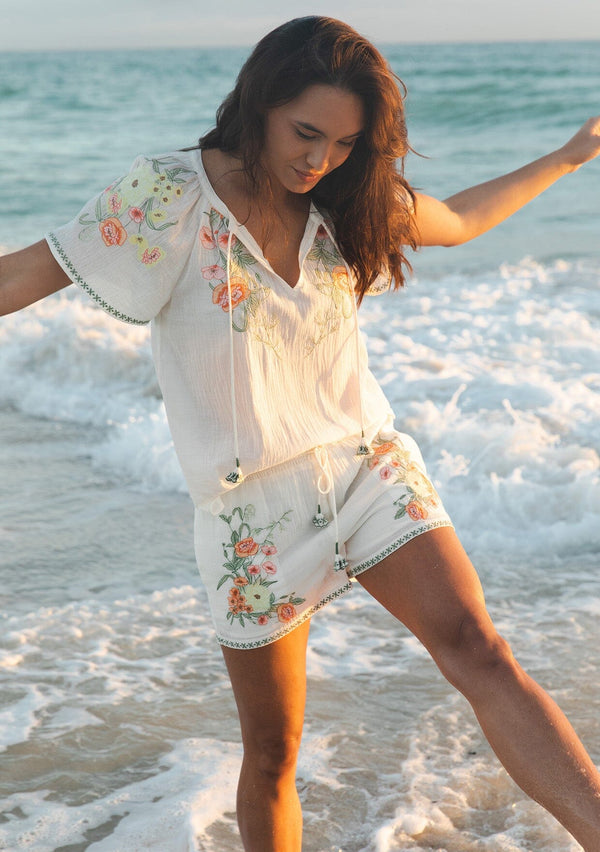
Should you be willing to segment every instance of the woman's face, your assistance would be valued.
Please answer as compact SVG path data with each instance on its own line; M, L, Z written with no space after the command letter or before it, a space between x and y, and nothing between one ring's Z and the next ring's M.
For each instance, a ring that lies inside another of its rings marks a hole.
M268 111L265 123L265 140L262 162L273 182L273 190L282 189L292 193L305 193L312 189L322 177L341 165L349 156L356 141L364 129L364 108L360 98L347 90L324 84L316 84L306 88L296 99Z

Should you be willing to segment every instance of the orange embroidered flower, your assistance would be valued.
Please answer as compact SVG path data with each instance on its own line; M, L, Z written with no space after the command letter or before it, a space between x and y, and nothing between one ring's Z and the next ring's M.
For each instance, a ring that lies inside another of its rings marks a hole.
M117 217L111 217L104 220L99 223L99 229L104 243L108 246L119 246L123 245L127 238L127 232Z
M238 588L234 587L232 587L229 591L228 599L231 601L236 599L240 597L240 592Z
M258 552L259 544L251 537L247 537L237 542L234 547L236 555L242 557L253 556Z
M383 455L392 451L396 449L396 444L390 441L373 447L374 453L377 455Z
M230 610L233 614L237 615L243 612L248 611L252 611L253 608L247 609L246 598L241 594L237 601L230 601Z
M230 279L231 291L231 301L233 310L250 295L250 290L244 280L239 277L235 276ZM213 290L212 299L213 303L219 305L225 312L229 312L229 295L227 281L217 287Z
M199 238L201 243L203 247L208 249L212 249L216 248L216 244L213 235L211 231L207 226L203 226L199 232Z
M225 232L218 235L217 240L220 247L226 250L228 248L229 238L229 232ZM232 248L236 242L236 238L234 235L232 238Z
M240 587L246 586L249 582L247 578L243 577L239 577L234 580L234 582L235 586Z
M296 610L294 606L290 603L284 603L277 606L277 616L279 621L285 623L291 621L296 615Z
M428 514L425 508L419 502L413 501L407 505L406 510L407 514L411 517L412 520L416 521L427 518Z
M348 284L348 273L346 267L342 266L335 266L332 271L332 276L334 285L341 288L346 289Z

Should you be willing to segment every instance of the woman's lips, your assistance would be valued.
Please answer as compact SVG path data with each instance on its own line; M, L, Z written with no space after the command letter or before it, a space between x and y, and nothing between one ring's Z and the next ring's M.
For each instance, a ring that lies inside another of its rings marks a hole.
M304 172L294 168L294 170L299 179L303 182L309 183L319 181L321 174L310 173Z

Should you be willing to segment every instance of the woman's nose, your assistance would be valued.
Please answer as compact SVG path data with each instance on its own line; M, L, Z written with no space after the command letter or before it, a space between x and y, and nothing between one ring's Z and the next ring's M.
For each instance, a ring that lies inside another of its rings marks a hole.
M329 163L330 155L329 147L328 143L324 141L319 144L312 146L306 157L307 162L314 171L323 172L326 170Z

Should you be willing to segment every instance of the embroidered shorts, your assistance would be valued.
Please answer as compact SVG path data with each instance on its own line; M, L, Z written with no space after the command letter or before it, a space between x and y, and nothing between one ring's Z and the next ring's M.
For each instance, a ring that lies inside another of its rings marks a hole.
M315 611L351 588L351 580L415 537L436 527L453 526L427 474L420 451L411 436L397 432L385 432L372 441L373 455L356 457L357 437L317 449L273 468L247 476L239 486L223 495L224 508L217 517L197 508L195 515L195 550L201 578L206 587L218 641L225 646L247 650L273 642L313 615Z

